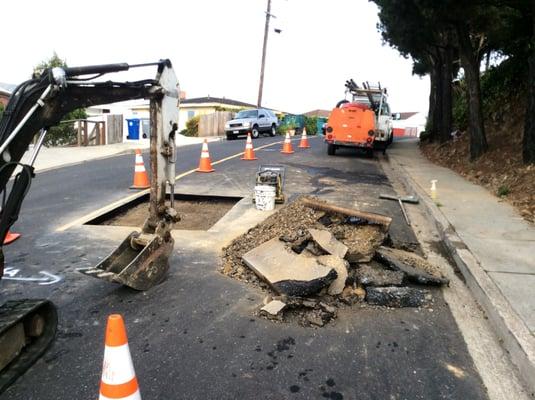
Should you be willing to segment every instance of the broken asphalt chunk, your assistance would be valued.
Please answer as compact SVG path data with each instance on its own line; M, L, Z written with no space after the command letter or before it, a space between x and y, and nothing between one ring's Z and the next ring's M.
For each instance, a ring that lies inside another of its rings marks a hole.
M341 294L345 286L346 280L348 276L348 269L349 263L343 259L335 255L324 255L318 257L317 260L320 264L335 270L337 274L337 278L331 283L328 289L328 295L336 295Z
M406 287L369 287L366 288L366 300L369 304L390 307L419 307L426 301L426 291L421 289Z
M338 273L333 269L319 264L315 258L298 255L286 248L285 244L276 237L250 251L243 255L242 259L248 267L252 269L258 276L270 284L278 293L285 294L289 296L308 296L316 293L336 279Z
M356 272L357 279L363 286L399 286L402 284L405 274L400 271L385 270L382 266L372 263L370 264L365 264L359 267Z
M424 268L430 270L434 267L424 259L415 254L400 250L383 247L380 247L376 252L376 259L394 270L401 271L406 274L408 280L415 283L427 285L440 285L449 284L449 280L445 278L424 271Z
M309 233L311 234L312 238L323 250L332 255L338 256L340 258L344 258L348 250L347 246L340 242L327 230L309 229Z
M271 315L276 315L280 313L286 306L287 305L283 302L279 300L273 300L261 308L261 312L262 311L266 312Z

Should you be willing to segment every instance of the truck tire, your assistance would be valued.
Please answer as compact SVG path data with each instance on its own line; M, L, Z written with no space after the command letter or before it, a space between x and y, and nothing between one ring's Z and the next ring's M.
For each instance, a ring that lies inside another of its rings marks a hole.
M349 101L344 99L344 100L339 101L336 105L336 108L340 108L342 104L350 103L349 102Z
M276 126L274 123L271 127L270 132L270 136L272 137L276 136Z
M331 155L335 155L336 150L336 146L333 144L328 144L327 149L327 154L333 156Z
M254 125L251 132L251 137L254 139L258 138L260 133L258 125Z

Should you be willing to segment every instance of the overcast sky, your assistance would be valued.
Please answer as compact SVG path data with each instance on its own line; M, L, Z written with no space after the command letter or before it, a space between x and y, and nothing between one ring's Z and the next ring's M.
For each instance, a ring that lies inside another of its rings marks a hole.
M1 46L0 81L15 84L28 79L34 65L51 56L54 51L71 66L118 62L138 63L167 58L172 59L181 87L189 98L205 96L224 97L256 104L267 0L153 0L149 1L93 0L89 2L48 0L39 2L27 0L9 0L2 5L2 25L3 37ZM376 25L378 21L376 5L365 0L272 0L272 14L277 17L270 22L263 100L264 106L297 113L319 108L330 109L344 97L344 81L350 77L359 83L365 80L372 82L379 81L388 88L393 111L427 111L429 85L428 78L421 79L411 75L411 61L403 58L394 50L382 44ZM154 71L144 70L131 73L126 79L151 78ZM280 34L274 33L274 28L283 30Z

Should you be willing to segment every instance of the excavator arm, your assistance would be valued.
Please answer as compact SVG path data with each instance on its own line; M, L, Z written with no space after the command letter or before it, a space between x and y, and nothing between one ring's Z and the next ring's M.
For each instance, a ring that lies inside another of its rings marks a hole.
M2 276L4 261L2 245L9 228L17 220L23 199L28 191L34 174L33 165L48 129L59 123L63 116L74 109L135 99L150 99L151 132L150 137L150 161L152 177L151 181L149 214L141 231L132 232L119 246L116 250L95 267L80 270L83 274L126 285L139 290L146 290L164 279L169 267L168 261L174 245L170 232L171 226L178 218L173 206L173 197L175 177L175 136L178 126L178 84L170 60L163 60L155 63L138 65L116 64L69 68L56 68L45 70L41 76L23 83L16 88L0 122L0 190L3 194L0 218L0 277ZM23 300L11 300L0 306L0 394L40 356L54 338L57 325L57 310L49 300ZM155 79L132 82L93 81L107 73L125 71L135 67L157 65L157 73ZM39 135L28 165L21 164L20 160L36 135ZM10 179L18 166L21 167L11 183ZM169 190L170 202L165 202Z
M9 229L17 219L23 199L27 192L34 174L33 164L48 128L58 124L67 113L80 108L135 99L151 99L151 169L153 176L152 180L150 213L142 233L153 234L158 229L159 237L168 237L168 223L177 217L172 207L165 207L166 188L170 187L172 193L174 186L174 168L175 152L174 137L177 129L178 115L178 85L170 60L162 60L158 62L131 66L125 63L68 68L53 68L44 71L41 76L22 83L15 90L0 122L0 191L4 193L0 222L0 249ZM137 67L157 66L157 78L131 82L94 81L94 79L108 73L124 71ZM31 142L38 133L40 134L29 165L21 165L20 161ZM23 168L15 177L10 193L6 197L7 185L15 169L19 165ZM0 259L0 277L3 270L3 253ZM120 284L129 282L119 280ZM140 289L148 288L146 284Z

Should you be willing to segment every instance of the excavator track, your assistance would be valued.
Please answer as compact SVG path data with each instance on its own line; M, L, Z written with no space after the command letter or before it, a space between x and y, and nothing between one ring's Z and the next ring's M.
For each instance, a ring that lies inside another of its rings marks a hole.
M43 354L54 338L57 327L57 313L56 308L49 300L23 300L9 301L0 306L0 394L21 375Z

